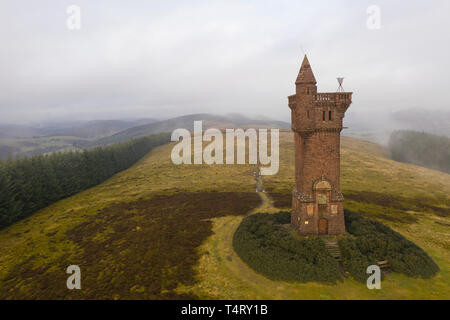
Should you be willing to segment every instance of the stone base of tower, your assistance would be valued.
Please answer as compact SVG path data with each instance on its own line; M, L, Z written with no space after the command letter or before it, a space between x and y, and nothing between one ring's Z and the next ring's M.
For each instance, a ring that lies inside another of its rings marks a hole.
M343 208L343 201L336 201L330 202L325 206L320 206L315 202L307 202L298 199L298 196L294 195L292 201L291 224L299 235L334 235L345 234L345 222Z

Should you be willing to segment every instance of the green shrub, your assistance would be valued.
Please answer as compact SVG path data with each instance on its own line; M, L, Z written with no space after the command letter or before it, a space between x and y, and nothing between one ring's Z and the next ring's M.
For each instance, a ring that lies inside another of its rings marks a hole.
M426 252L416 245L388 227L378 222L369 219L359 214L345 210L345 217L346 229L353 237L345 237L338 242L341 249L344 267L355 279L365 282L367 278L366 269L369 265L375 264L379 261L388 260L393 272L401 273L411 277L416 277L429 278L435 275L439 270L439 268Z
M339 244L341 251L341 255L343 262L344 269L352 275L354 279L359 280L357 281L365 282L367 278L366 270L369 265L371 265L366 258L357 247L356 242L351 239L347 237L340 240Z
M286 212L275 214L258 214L249 216L244 219L234 235L233 244L235 250L242 260L256 271L273 280L305 282L314 281L318 282L333 283L341 279L337 264L328 252L320 237L297 237L284 229L281 225L290 223L290 214ZM411 277L430 278L438 272L439 268L431 258L419 247L388 227L380 223L346 210L345 217L348 235L339 239L339 243L344 269L355 279L362 282L366 281L368 276L366 272L368 266L376 265L378 261L388 260L392 271L404 274Z
M234 248L243 261L256 271L273 280L305 282L313 281L317 282L334 283L341 278L337 264L328 252L322 240L318 237L306 238L297 238L280 226L282 224L290 224L290 214L286 212L274 214L257 214L246 217L238 228L234 236L233 243Z

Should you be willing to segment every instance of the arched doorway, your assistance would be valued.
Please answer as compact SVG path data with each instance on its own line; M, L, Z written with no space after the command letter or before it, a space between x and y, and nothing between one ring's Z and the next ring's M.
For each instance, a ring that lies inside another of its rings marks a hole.
M319 221L319 230L318 230L320 235L324 235L328 234L328 220L324 218L320 218Z

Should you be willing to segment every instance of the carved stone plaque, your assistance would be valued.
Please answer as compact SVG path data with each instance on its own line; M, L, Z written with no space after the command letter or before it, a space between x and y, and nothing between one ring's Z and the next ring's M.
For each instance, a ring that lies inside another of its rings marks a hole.
M338 212L338 206L336 205L331 205L331 213L333 214L337 214Z
M326 194L318 194L318 204L321 205L326 205L327 203L327 198Z

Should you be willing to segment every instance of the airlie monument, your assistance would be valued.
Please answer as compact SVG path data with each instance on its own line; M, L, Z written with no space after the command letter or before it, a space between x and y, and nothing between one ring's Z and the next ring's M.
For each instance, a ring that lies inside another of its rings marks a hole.
M338 78L339 88L337 92L331 93L318 93L316 80L307 57L305 54L296 82L296 94L288 97L289 108L291 109L292 127L295 138L295 187L293 191L291 220L291 224L298 233L304 235L336 235L345 233L345 225L343 207L344 198L340 190L340 133L343 128L343 120L345 113L352 101L352 92L345 92L342 88L342 78Z

